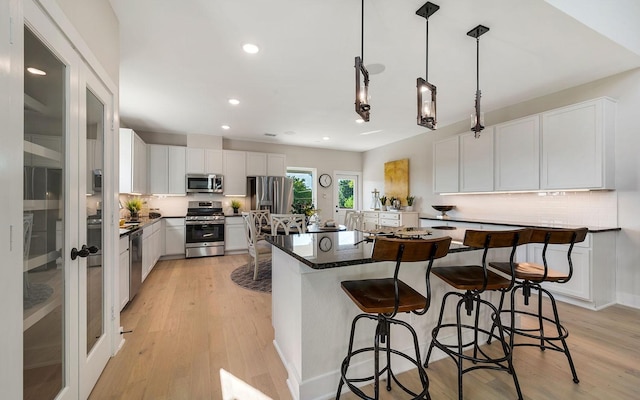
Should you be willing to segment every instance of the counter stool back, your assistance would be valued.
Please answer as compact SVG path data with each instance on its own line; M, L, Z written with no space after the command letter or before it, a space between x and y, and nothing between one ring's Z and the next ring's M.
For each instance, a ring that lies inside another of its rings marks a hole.
M512 362L512 353L499 317L494 318L494 323L499 332L492 337L501 343L500 354L490 355L480 347L479 336L492 334L488 327L482 328L479 324L481 306L488 307L493 314L499 315L495 306L490 302L480 297L486 291L508 291L514 286L514 279L505 277L487 269L487 258L490 249L505 248L510 250L510 266L514 269L514 259L517 247L528 242L531 232L528 228L518 230L496 231L466 230L464 241L465 246L483 249L481 265L446 266L431 269L431 273L459 291L450 291L444 295L437 324L432 333L432 340L423 366L427 367L433 348L436 347L453 359L458 369L458 386L459 400L463 399L463 374L478 369L489 369L505 371L512 375L518 398L523 398ZM450 297L458 297L455 323L442 323L447 302ZM444 330L455 329L455 334L441 336L458 338L453 344L438 336ZM465 323L462 318L461 311L464 306L467 316L471 316L475 309L472 325ZM471 333L472 337L470 341L464 342L465 332ZM463 361L471 361L472 365L465 369Z
M566 342L569 333L560 322L555 299L551 292L541 286L543 282L567 283L571 278L573 273L573 265L571 256L574 244L584 241L588 232L588 228L568 229L549 229L533 228L529 243L543 244L541 256L542 264L531 262L516 263L513 272L507 262L491 262L490 266L506 274L513 274L517 282L511 291L511 304L509 309L503 309L505 292L502 293L498 309L500 314L509 314L513 321L516 316L527 316L535 318L537 325L531 328L521 327L504 327L511 335L510 346L536 346L542 350L549 349L564 353L567 358L575 384L579 382L576 370ZM549 245L566 245L565 249L557 248L553 250L566 252L568 271L564 272L551 269L547 261L547 251ZM529 304L532 289L536 291L538 300L537 309L526 308ZM516 301L516 293L520 289L524 298L524 307L518 308ZM543 306L545 302L543 294L547 297L551 307L552 315L544 311ZM516 336L535 340L515 343ZM550 325L551 329L545 332L545 324Z
M274 235L281 233L288 235L292 233L306 233L306 219L304 214L271 214L271 234Z
M344 383L357 397L371 399L355 384L374 380L374 399L379 398L379 377L386 372L387 390L391 390L392 380L403 390L417 399L429 398L428 389L428 379L426 373L422 367L417 336L414 329L406 322L393 318L400 312L412 312L419 315L426 313L430 304L430 288L428 278L434 260L445 256L448 252L451 241L450 236L428 240L418 239L376 238L372 255L372 261L394 261L395 265L393 277L389 278L343 281L341 285L346 294L363 312L355 317L352 324L347 355L341 364L341 375L336 398L339 399ZM416 365L422 387L417 393L402 385L395 376L391 367L391 358L392 354L402 357ZM427 261L426 284L426 297L421 294L398 278L400 267L404 262L421 262ZM358 354L374 351L374 371L372 375L362 378L346 377L352 357ZM415 353L415 358L390 347L391 325L403 326L412 334ZM353 345L357 322L362 319L369 319L377 322L373 347L367 347L354 350ZM381 350L380 343L386 344L382 350L386 355L386 366L380 370L379 354Z

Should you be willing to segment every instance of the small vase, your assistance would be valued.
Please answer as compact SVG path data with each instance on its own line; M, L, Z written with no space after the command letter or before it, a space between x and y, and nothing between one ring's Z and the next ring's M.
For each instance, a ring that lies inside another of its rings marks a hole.
M136 211L131 211L130 214L130 220L133 221L137 221L139 217L139 213Z
M239 210L240 209L234 208L233 211L234 214L238 214Z
M405 211L410 212L414 211L413 210L413 206L406 206L405 209Z

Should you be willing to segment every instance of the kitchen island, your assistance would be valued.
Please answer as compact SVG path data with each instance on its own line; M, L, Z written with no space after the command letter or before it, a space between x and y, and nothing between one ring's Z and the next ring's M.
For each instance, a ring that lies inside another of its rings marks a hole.
M274 329L274 344L288 372L287 383L294 399L325 399L334 397L339 379L339 366L347 351L351 321L360 311L341 289L340 283L345 280L375 278L392 276L395 262L374 262L370 259L373 244L364 240L363 233L351 231L281 236L270 236L267 240L273 244L272 257L272 321ZM431 337L431 331L436 324L442 297L452 288L433 276L431 280L432 298L431 307L426 315L401 314L396 317L411 324L418 334L423 362ZM480 264L483 252L466 247L460 244L465 231L458 229L453 236L436 230L430 237L451 236L454 240L448 255L434 263L434 267L445 265ZM400 271L400 278L422 293L426 293L426 272L427 262L404 264ZM407 332L398 331L392 338L392 345L397 349L409 353L413 343ZM360 328L355 337L355 346L363 347L371 345L373 333ZM373 369L373 360L363 357L352 363L353 374ZM394 359L394 370L399 372L411 369L413 365L400 359ZM490 253L490 258L504 260L508 255L508 251L500 249ZM499 297L496 293L487 293L482 296L496 304ZM491 322L489 313L481 313L480 317L488 326ZM444 357L444 353L433 350L432 361ZM446 313L445 321L456 314L454 309Z

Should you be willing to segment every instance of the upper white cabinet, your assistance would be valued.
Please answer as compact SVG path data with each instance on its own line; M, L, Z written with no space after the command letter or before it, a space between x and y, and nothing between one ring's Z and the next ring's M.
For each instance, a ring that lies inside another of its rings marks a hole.
M434 143L433 150L433 180L435 193L454 193L459 191L459 137L455 136L450 138L443 140Z
M542 113L542 150L541 189L611 189L615 188L614 167L615 104L611 99L601 98Z
M246 162L246 152L241 151L223 150L223 165L224 187L224 195L229 196L246 196L247 183Z
M286 176L286 156L282 154L266 153L254 152L246 152L246 176Z
M223 174L223 150L215 149L193 148L187 148L186 165L186 173L217 174Z
M185 180L186 148L178 146L152 145L148 145L149 163L149 192L155 194L185 194Z
M120 128L120 174L119 191L122 193L134 193L143 194L147 192L147 151L145 142L132 130L125 128Z
M267 176L267 153L250 152L246 152L246 172L247 176Z
M286 176L286 155L281 154L267 153L267 176Z
M537 190L540 186L539 180L540 170L540 115L535 115L497 125L494 129L495 156L495 179L494 184L495 190L501 191L520 190Z
M486 127L480 134L480 138L475 138L475 134L472 132L460 135L460 190L463 192L480 192L491 191L495 188L493 184L494 166L493 148L494 142L493 131L493 127Z

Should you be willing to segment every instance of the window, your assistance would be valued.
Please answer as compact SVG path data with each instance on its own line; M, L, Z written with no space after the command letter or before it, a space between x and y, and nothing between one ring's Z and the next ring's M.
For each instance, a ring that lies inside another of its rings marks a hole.
M316 168L288 167L286 176L294 180L293 190L294 194L293 203L296 205L304 205L316 207L317 206L316 183Z

